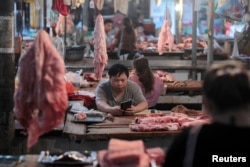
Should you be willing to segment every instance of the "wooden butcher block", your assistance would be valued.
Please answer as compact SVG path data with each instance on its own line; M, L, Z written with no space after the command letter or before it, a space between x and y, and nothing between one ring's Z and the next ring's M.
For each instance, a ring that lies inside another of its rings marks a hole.
M166 136L170 137L179 134L180 131L155 131L143 132L131 131L129 127L123 127L113 128L107 127L109 128L89 128L88 131L84 137L86 139L93 140L100 139L119 138L126 138L124 139L135 138L140 139L144 137L151 137L162 136L160 137Z
M93 124L87 126L87 128L108 128L106 127L114 128L125 127L129 127L127 126L131 123L132 119L131 117L114 117L113 121L107 120L103 121L105 122Z
M75 135L82 135L86 134L86 125L82 124L77 124L70 121L73 119L73 115L71 114L67 114L67 118L66 116L65 120L66 118L63 130L63 133Z
M152 112L149 110L145 110L141 112L136 114L137 115L132 116L128 116L114 117L113 121L111 121L108 119L107 118L104 122L100 123L92 124L87 126L87 128L108 128L106 127L115 128L124 127L128 127L130 123L132 123L133 120L134 122L134 118L139 115L148 114Z

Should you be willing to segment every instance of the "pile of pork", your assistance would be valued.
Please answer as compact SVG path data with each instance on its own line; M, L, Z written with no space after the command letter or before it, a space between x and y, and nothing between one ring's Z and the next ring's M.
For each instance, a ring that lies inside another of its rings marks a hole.
M160 70L156 70L154 73L154 75L158 76L163 82L173 82L175 79L175 77L170 73Z
M192 37L188 36L184 37L183 37L181 42L177 44L175 43L174 43L171 45L168 44L168 42L163 43L163 49L165 52L170 51L170 50L174 52L183 51L186 49L188 49L192 48ZM158 43L153 42L149 41L145 41L136 44L138 50L142 52L156 52L158 47ZM196 42L198 48L206 48L207 46L207 42L199 39L197 39Z
M182 105L178 105L172 109L170 113L158 113L141 115L136 117L134 123L131 123L129 126L132 131L177 131L187 127L198 126L204 124L208 124L212 121L211 120L209 116L202 112L190 109L188 109Z
M165 154L164 150L158 147L152 148L146 148L142 140L137 140L131 141L116 139L111 139L109 142L107 150L102 150L98 152L98 162L101 167L151 167L150 163L154 163L158 165L162 165L164 161Z

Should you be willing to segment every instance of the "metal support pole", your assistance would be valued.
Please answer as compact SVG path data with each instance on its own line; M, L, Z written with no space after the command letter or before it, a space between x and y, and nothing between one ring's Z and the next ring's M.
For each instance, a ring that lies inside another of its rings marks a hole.
M177 34L178 32L177 41L175 42L180 43L182 42L182 26L183 12L183 0L178 0L179 5L181 8L177 15L178 19L177 17L177 25L176 23L177 27Z
M197 11L195 9L195 1L193 1L193 10L192 8L193 13L193 17L192 32L192 67L196 67L197 65L197 42L196 44L197 36ZM196 70L192 70L192 80L196 80L197 77Z
M67 55L66 51L67 43L67 26L66 28L67 24L67 18L68 17L64 16L64 47L65 45L64 50L64 58L66 58L66 53Z
M210 66L213 62L213 48L214 32L214 16L213 12L214 6L214 0L209 0L208 3L209 9L208 26L208 45L207 62L207 66Z
M14 80L15 76L14 73L15 69L14 62L14 52L15 54L14 45L14 0L9 0L7 1L0 1L0 37L1 35L0 42L0 116L1 114L0 121L0 154L13 154L13 149L15 132L14 121L14 115L13 111L14 103L13 99L14 89Z
M44 0L43 6L44 12L43 10L44 14L44 28L48 27L47 26L47 0Z

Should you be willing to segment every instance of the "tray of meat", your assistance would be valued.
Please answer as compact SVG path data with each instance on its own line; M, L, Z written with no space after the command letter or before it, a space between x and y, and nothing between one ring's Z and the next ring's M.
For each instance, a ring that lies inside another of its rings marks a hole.
M24 156L10 155L0 155L0 167L12 167L17 166L24 161Z
M83 101L69 101L69 112L75 114L79 112L87 112L89 109L83 105Z
M103 113L99 112L80 112L76 114L75 113L72 121L72 122L77 123L100 123L104 121L106 117L105 116Z
M51 153L48 151L41 151L39 156L37 160L37 162L45 165L53 165L58 166L58 165L62 166L66 165L68 166L79 165L83 166L84 165L91 165L96 160L96 152L92 152L86 151L88 152L81 153L77 151L69 151L62 153ZM95 156L93 156L94 154Z

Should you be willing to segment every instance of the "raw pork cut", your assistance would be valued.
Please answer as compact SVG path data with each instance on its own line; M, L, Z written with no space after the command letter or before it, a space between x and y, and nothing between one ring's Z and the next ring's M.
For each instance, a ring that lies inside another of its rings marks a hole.
M96 6L96 7L98 10L102 10L104 4L104 0L94 0L94 2Z
M149 154L150 158L150 159L155 160L156 164L159 165L163 164L163 163L165 159L165 152L162 148L158 147L152 147L154 148L149 148L145 151Z
M15 117L19 122L24 129L27 130L28 135L27 146L28 151L34 144L36 144L39 137L40 136L61 124L64 117L68 102L67 95L66 86L64 78L65 70L64 66L64 62L61 57L52 43L48 33L43 30L40 30L37 35L34 44L21 58L19 63L19 67L18 74L19 80L18 87L14 95L14 111Z
M104 27L104 23L103 18L101 14L99 14L96 19L96 22L94 32L94 59L93 61L94 65L94 69L96 76L96 77L99 81L102 77L103 72L108 60L106 44L106 37Z
M72 20L71 15L64 16L60 14L59 15L58 20L55 27L56 34L60 36L60 35L64 35L65 31L65 25L66 27L66 34L71 34L72 32L72 31L74 24ZM65 18L66 20L66 26L65 23Z
M175 131L180 130L180 127L178 123L150 123L146 124L143 123L139 124L133 124L129 125L130 129L133 131L145 131L143 132L150 131Z
M161 130L168 131L175 131L180 130L187 127L194 126L198 126L202 124L206 124L210 123L211 120L209 116L208 116L204 113L197 113L195 117L187 116L189 115L179 112L172 112L168 114L158 113L141 115L136 117L134 121L134 122L129 125L130 130L135 131L163 131ZM178 106L174 109L183 108Z
M132 162L130 163L138 162L139 158L140 155L145 153L145 149L144 144L142 141L143 140L127 141L116 139L111 139L109 143L108 148L109 153L108 156L109 160L113 162L114 163L126 163L128 160Z
M161 163L162 162L162 157L165 157L164 150L161 150L161 148L153 149L153 148L148 151L146 149L142 140L127 141L125 140L115 139L111 139L109 142L108 149L99 151L98 154L97 158L100 166L103 167L150 167L150 160L154 160Z
M161 55L166 51L165 47L166 43L167 45L168 43L169 51L173 51L172 50L174 43L174 37L172 33L171 32L170 25L169 27L169 22L166 20L165 20L161 30L159 34L158 44L157 48L158 48L159 55Z
M146 149L142 140L136 140L130 141L118 139L111 139L109 142L108 149L99 151L98 154L97 158L100 166L103 167L148 167L150 166L150 162L151 160L156 162L159 167L163 163L165 155L165 151L162 149L158 147Z
M196 116L202 112L196 111L198 110L189 109L182 105L177 105L171 109L172 112L177 113L182 113L190 116L191 115L195 115Z

